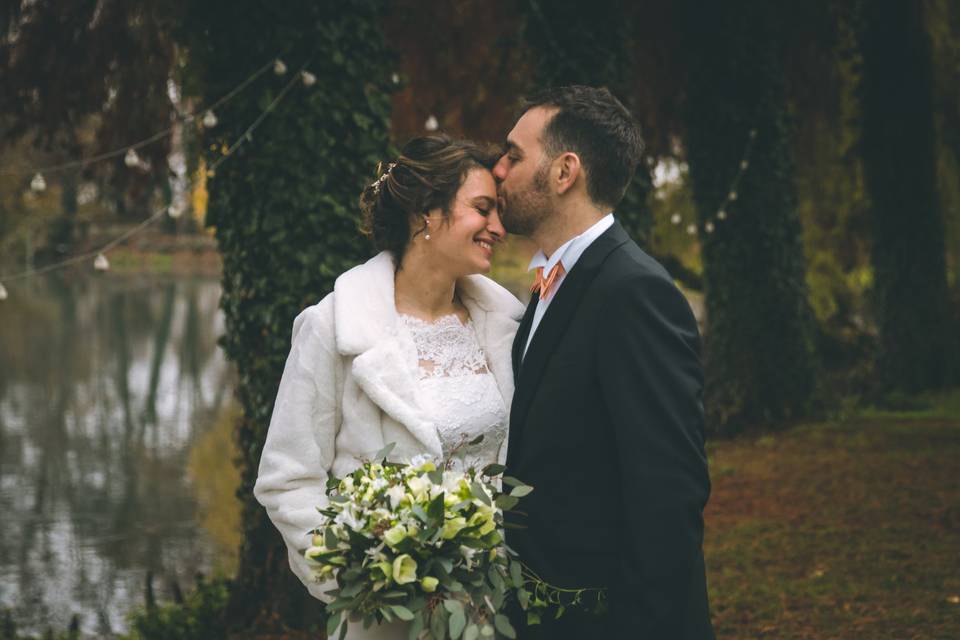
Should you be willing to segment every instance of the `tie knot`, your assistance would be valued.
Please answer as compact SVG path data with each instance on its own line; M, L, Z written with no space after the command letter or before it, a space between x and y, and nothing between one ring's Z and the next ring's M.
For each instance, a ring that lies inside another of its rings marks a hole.
M562 262L557 262L546 277L544 277L544 267L537 267L534 283L531 287L531 292L539 292L540 299L543 300L549 296L551 290L557 279L565 273Z

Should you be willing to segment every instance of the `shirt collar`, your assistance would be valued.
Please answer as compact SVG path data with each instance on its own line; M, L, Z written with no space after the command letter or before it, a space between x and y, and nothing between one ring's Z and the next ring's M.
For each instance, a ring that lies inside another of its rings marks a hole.
M541 249L534 255L528 267L528 272L542 266L545 273L549 273L558 262L562 263L565 272L569 272L581 255L592 242L610 227L614 221L613 214L609 213L582 233L570 239L555 250L548 259Z

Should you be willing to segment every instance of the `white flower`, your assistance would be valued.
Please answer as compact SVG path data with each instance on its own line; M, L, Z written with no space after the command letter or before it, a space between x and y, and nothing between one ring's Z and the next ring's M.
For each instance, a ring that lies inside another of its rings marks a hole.
M396 510L403 499L405 494L404 488L398 484L390 487L385 491L390 501L391 508Z
M365 524L355 516L352 509L348 507L338 513L334 520L334 524L342 524L347 526L351 529L358 532L362 530Z

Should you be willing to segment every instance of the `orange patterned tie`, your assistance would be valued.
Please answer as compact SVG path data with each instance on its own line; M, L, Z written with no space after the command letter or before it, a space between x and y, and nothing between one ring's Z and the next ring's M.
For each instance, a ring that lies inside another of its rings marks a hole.
M539 296L540 300L544 300L550 293L550 289L558 277L563 275L565 271L561 262L558 262L551 270L546 278L543 277L543 267L537 267L535 280L531 288L531 292L535 292L539 291Z

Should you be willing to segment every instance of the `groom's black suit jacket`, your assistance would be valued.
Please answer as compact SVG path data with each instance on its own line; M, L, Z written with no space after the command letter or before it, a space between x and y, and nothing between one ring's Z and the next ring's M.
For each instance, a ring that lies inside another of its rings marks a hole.
M512 348L516 386L511 412L507 472L536 488L517 507L528 515L508 518L527 527L508 531L507 542L543 580L560 587L607 587L610 614L598 619L567 612L559 619L520 630L520 638L642 638L652 640L702 640L714 638L710 620L702 548L703 526L702 512L710 491L704 442L699 332L690 307L665 270L642 251L616 222L587 248L562 282L520 363L536 305L529 305Z

